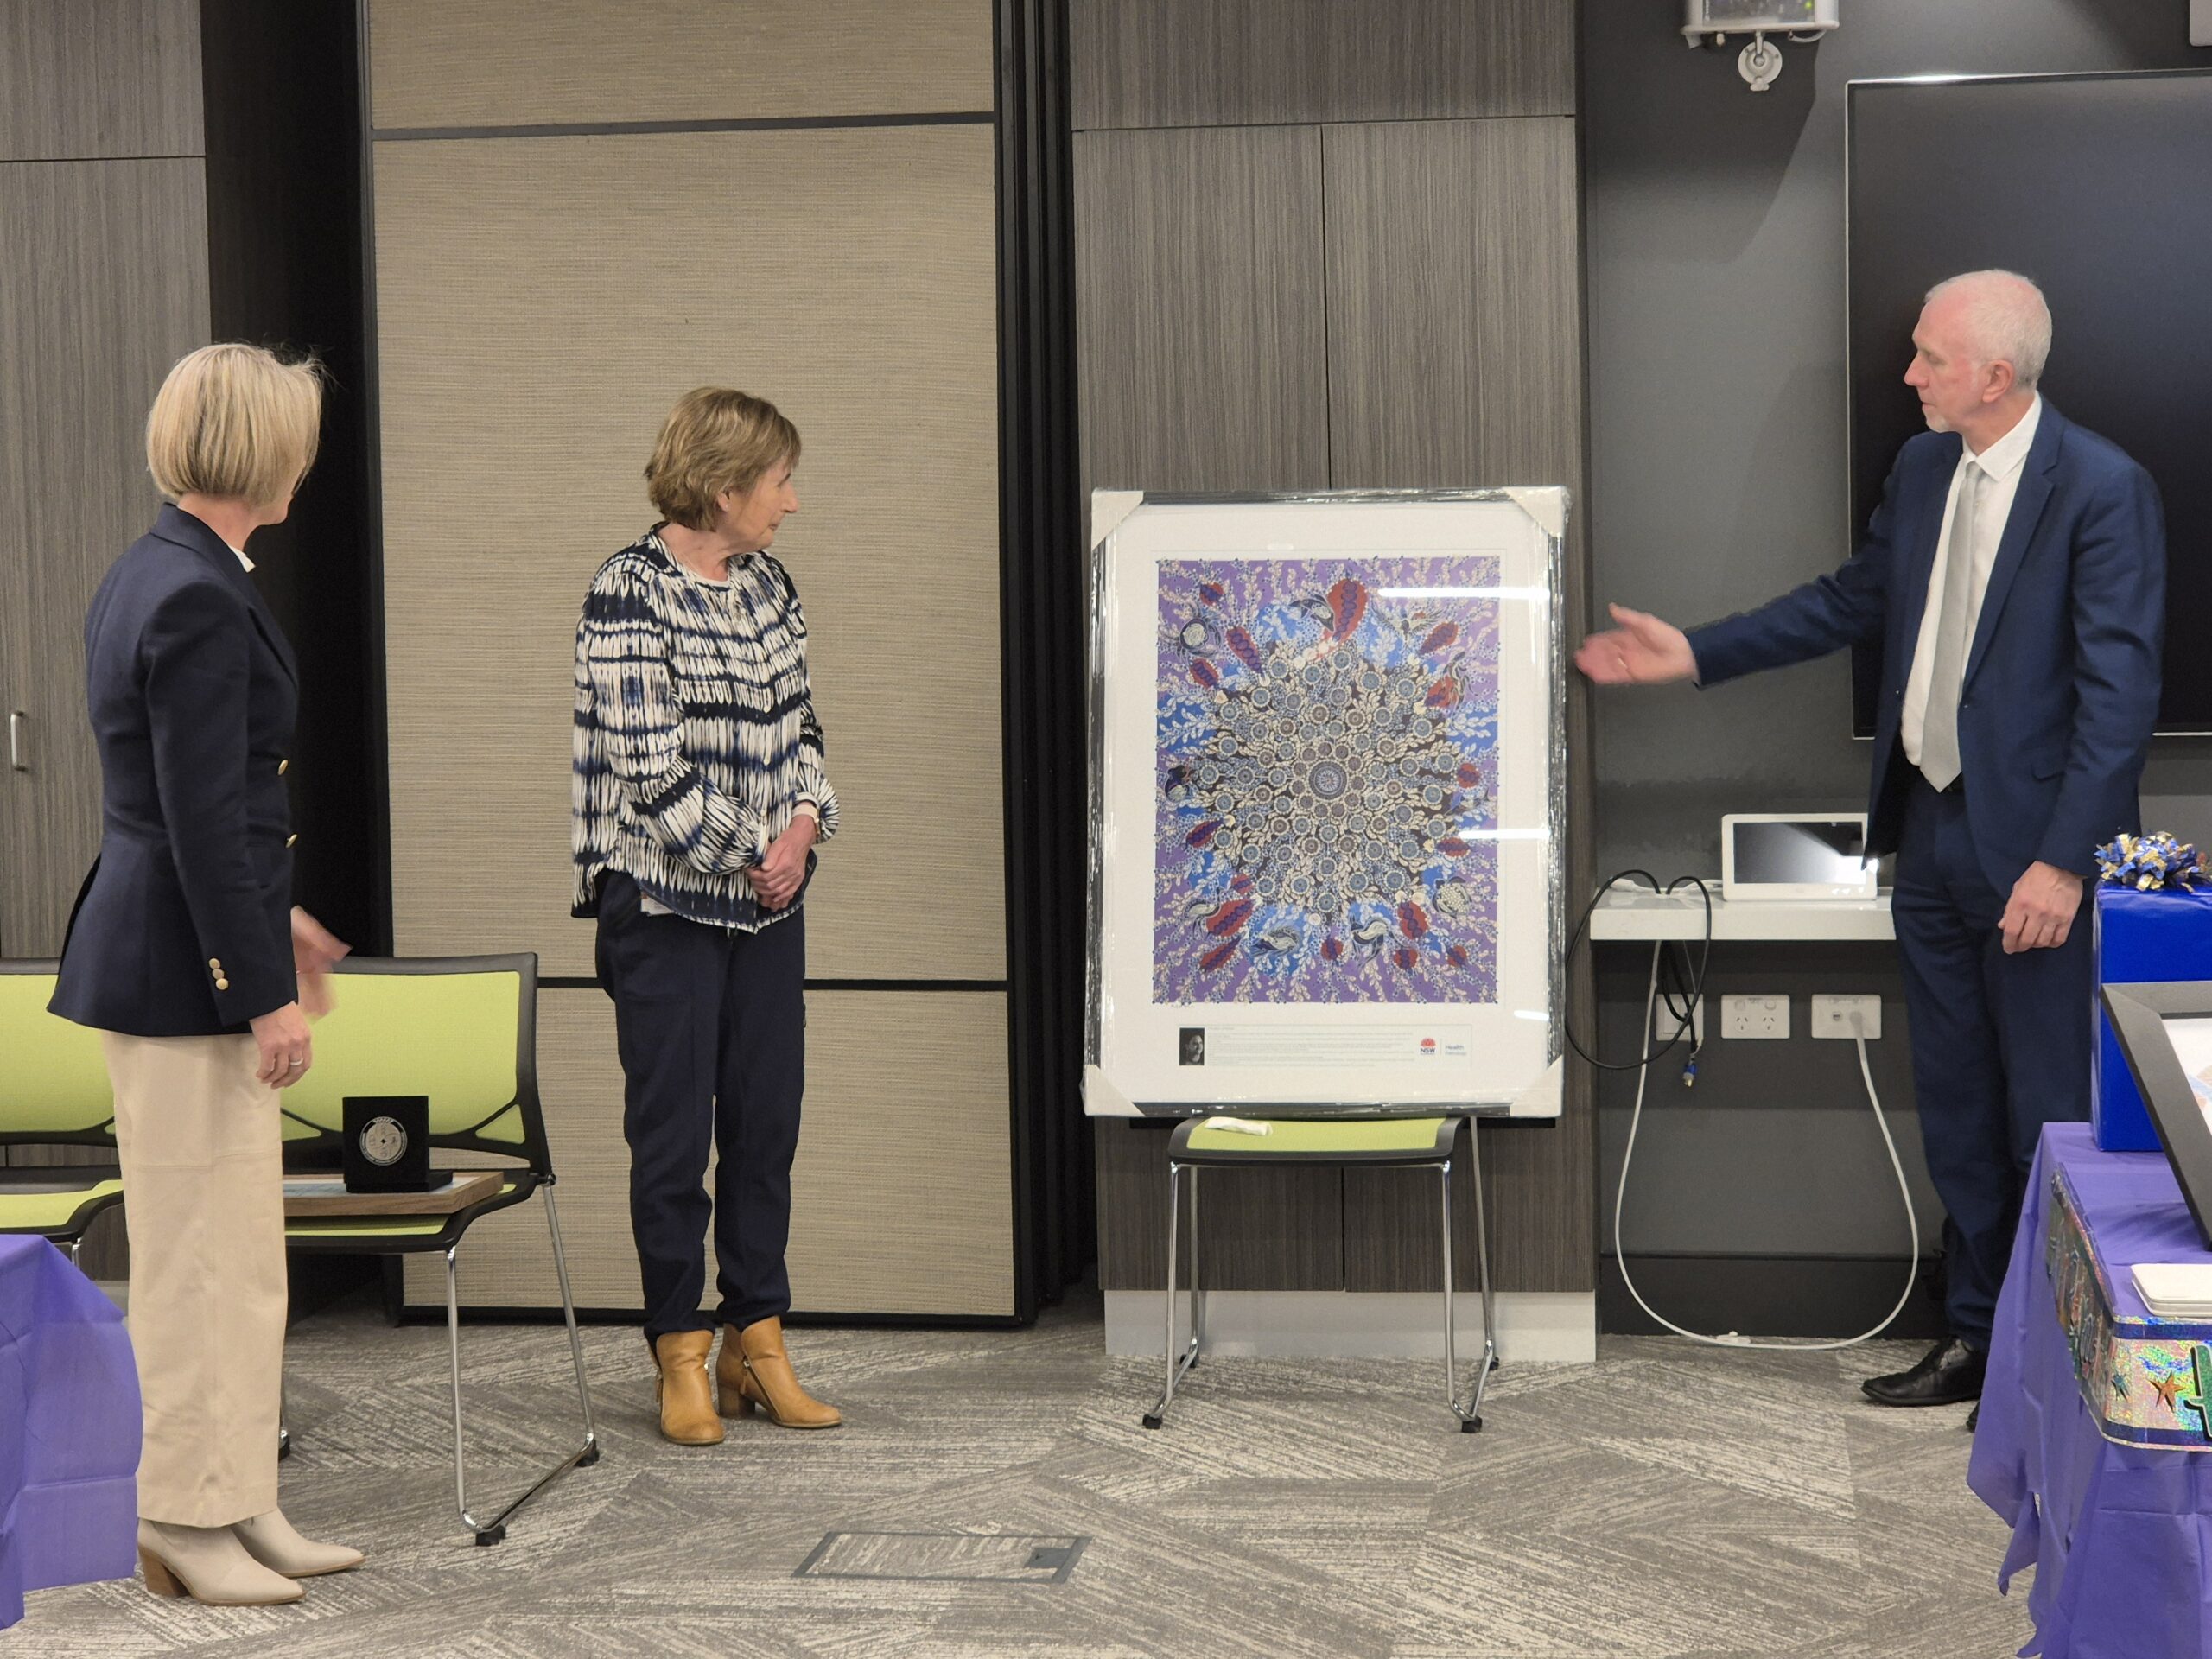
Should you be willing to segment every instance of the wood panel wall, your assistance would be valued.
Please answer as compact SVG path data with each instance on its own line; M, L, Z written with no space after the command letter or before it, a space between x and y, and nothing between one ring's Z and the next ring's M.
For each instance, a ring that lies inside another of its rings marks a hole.
M107 160L194 156L204 154L199 0L13 0L0 9L0 161Z
M1004 1318L1015 1311L1007 1021L999 596L998 338L990 0L671 0L639 10L533 0L369 0L369 29L395 946L402 954L533 950L547 974L540 1055L573 1270L585 1306L618 1311L637 1306L610 1007L591 982L592 927L570 918L569 777L575 621L594 570L652 522L640 472L670 404L696 385L735 385L774 400L801 429L800 506L776 542L806 606L815 693L843 817L809 896L810 1077L790 1261L800 1312ZM540 1307L553 1300L539 1217L507 1217L462 1254L472 1304ZM413 1267L410 1300L442 1293Z
M1580 215L1576 169L1574 6L1562 0L1073 0L1079 346L1085 482L1153 491L1563 485L1580 495L1584 467ZM1411 1290L1437 1284L1437 1195L1432 1180L1389 1172L1307 1175L1300 1184L1230 1171L1214 1181L1203 1234L1222 1287ZM1482 1146L1497 1285L1510 1290L1588 1291L1595 1287L1594 1119L1587 1076L1572 1071L1559 1123L1484 1129ZM1165 1136L1155 1126L1097 1125L1101 1284L1109 1289L1156 1288L1161 1281ZM1578 688L1570 696L1569 893L1588 885L1586 715ZM1473 1270L1471 1177L1455 1167L1462 1283ZM1566 614L1579 618L1586 604L1581 536L1571 520ZM1579 1030L1590 1021L1586 970L1569 988Z
M105 569L149 524L160 503L143 462L145 413L171 362L209 339L207 208L197 0L81 0L81 3L0 5L0 723L19 710L20 771L0 752L0 955L37 957L58 954L73 901L99 842L99 773L84 702L83 617ZM81 1262L95 1278L121 1279L128 1271L121 1211L110 1211L89 1234ZM94 1152L22 1147L7 1157L16 1165L105 1161Z
M1574 107L1577 8L1573 0L1073 0L1071 16L1075 125L1079 129L1281 124L1573 114Z
M1078 395L1085 500L1090 488L1135 486L1161 491L1299 488L1326 478L1329 467L1325 285L1320 132L1317 128L1273 127L1082 133L1075 149L1077 286L1081 320Z

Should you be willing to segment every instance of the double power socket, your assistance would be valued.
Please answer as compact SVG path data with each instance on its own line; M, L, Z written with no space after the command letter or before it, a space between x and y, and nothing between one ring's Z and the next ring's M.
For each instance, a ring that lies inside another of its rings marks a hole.
M1785 995L1746 995L1722 996L1720 1036L1728 1040L1785 1040L1792 1035L1790 999ZM1815 995L1810 998L1810 1035L1816 1039L1847 1040L1859 1036L1876 1040L1881 1036L1881 998L1876 995ZM1673 1019L1662 1005L1654 1011L1662 1039L1673 1035ZM1695 1039L1701 1044L1705 1038L1705 1005L1700 1003L1695 1012Z

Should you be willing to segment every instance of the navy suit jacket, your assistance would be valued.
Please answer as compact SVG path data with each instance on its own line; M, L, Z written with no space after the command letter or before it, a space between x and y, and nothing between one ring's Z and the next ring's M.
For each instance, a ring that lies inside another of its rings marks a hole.
M2139 828L2137 787L2159 703L2166 555L2162 505L2150 475L2116 446L2063 418L2046 400L1993 568L1961 685L1958 732L1969 828L1985 875L2003 895L2034 861L2088 875L2097 844ZM1870 851L1896 850L1912 769L1904 761L1899 722L1961 439L1933 432L1916 435L1902 448L1859 550L1842 567L1755 610L1689 632L1701 684L1710 687L1744 673L1811 658L1849 644L1879 645L1881 676L1870 804Z
M290 938L291 861L288 794L281 776L291 745L296 707L296 668L288 643L234 554L206 524L168 504L152 529L111 566L91 603L86 630L88 702L103 773L103 842L69 926L51 1011L79 1024L133 1035L177 1036L230 1033L296 998Z

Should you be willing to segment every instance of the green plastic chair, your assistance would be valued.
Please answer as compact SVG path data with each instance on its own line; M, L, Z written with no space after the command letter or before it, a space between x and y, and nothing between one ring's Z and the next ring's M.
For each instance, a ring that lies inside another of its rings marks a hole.
M1202 1169L1315 1165L1341 1166L1433 1168L1440 1173L1446 1402L1465 1433L1481 1430L1480 1407L1490 1374L1497 1365L1494 1299L1488 1262L1476 1119L1472 1115L1345 1117L1314 1119L1217 1113L1189 1118L1174 1128L1168 1149L1165 1382L1162 1395L1141 1420L1147 1429L1161 1429L1182 1377L1200 1360L1205 1334L1205 1293L1200 1281L1198 1247L1198 1176ZM1469 1402L1461 1405L1457 1387L1452 1271L1453 1236L1450 1171L1461 1123L1466 1124L1476 1208L1477 1249L1484 1321L1482 1362ZM1176 1285L1180 1189L1186 1171L1191 1190L1191 1336L1178 1354L1179 1292Z
M434 958L346 959L333 976L335 1008L315 1025L313 1067L280 1096L289 1163L340 1166L344 1099L365 1096L427 1096L431 1153L513 1163L493 1195L447 1216L358 1216L290 1219L288 1243L296 1250L381 1255L440 1253L445 1259L451 1370L456 1508L479 1546L500 1542L509 1520L573 1468L595 1464L600 1455L560 1227L536 1069L537 957L520 955ZM457 1282L457 1252L468 1229L482 1217L525 1202L543 1198L583 1422L584 1440L492 1518L480 1522L469 1510L465 1458Z
M0 1147L35 1146L115 1148L112 1096L99 1033L48 1013L59 963L50 959L0 960ZM0 1170L0 1233L36 1234L49 1240L77 1263L86 1231L98 1216L124 1199L120 1173L112 1164L15 1166Z

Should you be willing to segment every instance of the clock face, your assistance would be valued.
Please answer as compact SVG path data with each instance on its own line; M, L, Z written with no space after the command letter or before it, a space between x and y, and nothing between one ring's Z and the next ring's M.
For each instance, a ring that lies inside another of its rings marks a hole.
M388 1166L398 1161L408 1150L409 1137L403 1125L392 1116L380 1115L370 1120L362 1128L359 1138L360 1151L368 1161L379 1166Z

